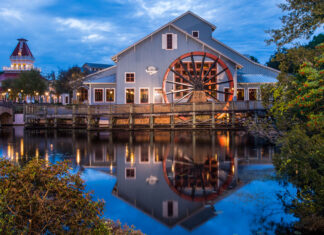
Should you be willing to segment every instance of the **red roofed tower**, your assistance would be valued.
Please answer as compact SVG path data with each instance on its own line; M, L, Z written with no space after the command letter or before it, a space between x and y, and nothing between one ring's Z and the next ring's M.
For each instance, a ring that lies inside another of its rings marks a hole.
M34 63L35 59L30 50L27 44L27 40L25 39L18 39L18 43L10 57L11 63L11 67L6 69L7 68L4 68L5 72L7 70L14 70L18 71L23 70L29 70L33 68L34 68Z
M1 81L11 78L16 78L23 71L27 71L32 69L36 69L38 70L40 69L34 67L34 65L35 59L28 46L27 41L26 39L20 38L22 39L18 39L18 43L11 55L10 57L11 65L10 67L3 67L3 72L1 73L0 71L0 89L1 87Z

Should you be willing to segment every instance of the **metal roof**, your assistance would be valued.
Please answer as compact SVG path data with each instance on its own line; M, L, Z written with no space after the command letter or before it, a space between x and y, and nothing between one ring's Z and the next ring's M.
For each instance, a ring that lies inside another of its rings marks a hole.
M261 74L238 74L237 78L237 82L240 83L276 83L278 80L276 78L268 76Z
M21 38L22 39L17 39L18 41L18 43L11 55L10 58L13 59L27 59L34 60L34 58L27 44L27 42L28 40Z
M109 83L107 84L116 83L116 74L112 74L112 75L101 77L100 78L88 81L85 81L84 84L102 84Z
M89 67L96 68L107 68L112 66L114 65L105 64L91 63L85 63L82 67L86 66L87 64Z

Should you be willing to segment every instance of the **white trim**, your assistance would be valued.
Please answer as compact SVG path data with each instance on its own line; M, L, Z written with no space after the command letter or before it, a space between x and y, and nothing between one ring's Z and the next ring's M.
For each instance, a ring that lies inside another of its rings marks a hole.
M124 79L125 83L135 83L136 75L136 73L134 72L125 72L124 75ZM130 82L126 81L126 74L134 74L134 81Z
M139 103L142 104L150 104L150 88L148 87L139 87ZM141 89L147 89L148 91L148 102L146 103L142 103L141 100Z
M135 89L136 91L135 87L125 87L124 94L125 94L124 97L124 103L127 104L135 104L135 92L136 94ZM127 103L126 100L126 90L128 89L133 89L134 91L134 102L132 103Z
M145 164L149 164L150 162L150 155L151 157L150 153L151 151L150 152L150 147L149 145L145 146L148 148L148 161L142 161L141 158L143 145L140 145L139 148L139 163Z
M125 167L125 179L136 179L136 167ZM127 177L127 170L134 170L134 177Z
M105 88L105 102L108 103L114 103L116 99L116 93L115 88ZM114 96L113 101L107 101L107 90L114 90Z
M105 102L104 99L105 101L104 94L104 88L93 88L94 92L94 98L93 96L94 100L93 98L94 103L104 103ZM96 101L96 97L95 93L96 95L96 90L102 90L102 98L104 98L100 101Z
M197 32L198 34L198 36L194 38L198 38L199 38L199 34L200 36L199 31L200 30L193 30L192 33L193 38L194 37L193 34L195 32Z

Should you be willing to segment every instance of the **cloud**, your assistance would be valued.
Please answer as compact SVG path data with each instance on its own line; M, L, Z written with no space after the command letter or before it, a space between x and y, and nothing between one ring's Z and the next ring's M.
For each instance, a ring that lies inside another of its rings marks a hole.
M87 42L95 42L105 39L105 37L101 35L97 34L89 34L91 35L83 36L81 41L86 43Z
M21 12L16 10L5 8L0 8L0 17L2 17L4 19L9 21L13 19L17 20L22 21L22 16Z
M112 24L103 20L99 21L87 20L82 20L75 18L61 18L59 17L54 20L57 22L57 23L63 26L66 26L72 29L76 29L80 31L96 31L109 32L113 31L114 26L113 28Z

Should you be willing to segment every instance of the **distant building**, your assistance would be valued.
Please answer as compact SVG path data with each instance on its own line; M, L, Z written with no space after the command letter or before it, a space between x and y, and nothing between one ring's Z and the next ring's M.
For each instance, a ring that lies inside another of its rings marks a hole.
M3 70L0 76L0 89L1 87L1 82L4 80L12 78L13 79L19 76L19 74L23 71L27 71L32 69L36 69L38 70L40 69L34 67L35 58L34 57L31 51L28 46L27 42L28 40L21 38L22 39L18 39L18 43L11 55L10 58L11 63L10 67L3 66Z
M88 74L89 74L100 71L101 70L111 67L112 65L105 64L91 63L85 63L82 67L83 72L84 72Z

